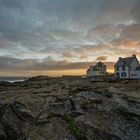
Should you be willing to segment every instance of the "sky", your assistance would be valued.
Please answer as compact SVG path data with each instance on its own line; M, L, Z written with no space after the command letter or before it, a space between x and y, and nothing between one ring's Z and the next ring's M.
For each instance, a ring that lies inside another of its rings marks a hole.
M101 61L107 65L109 72L113 72L113 65L118 59L118 57L128 57L135 53L140 61L140 0L0 0L0 76L23 76L46 75L54 76L69 75L84 75L88 67L95 64L96 62Z

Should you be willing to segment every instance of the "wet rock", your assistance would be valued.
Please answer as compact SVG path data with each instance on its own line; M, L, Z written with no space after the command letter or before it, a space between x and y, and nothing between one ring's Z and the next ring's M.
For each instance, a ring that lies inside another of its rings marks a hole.
M123 84L128 84L128 82L130 81L127 80L123 81Z
M129 120L136 119L134 120L140 119L140 115L138 114L132 110L128 110L128 109L122 106L120 106L114 111L118 113L127 119L131 119Z
M31 112L25 105L18 101L14 101L13 105L12 103L11 106L13 110L20 119L25 121L30 120L28 121L33 121L34 119L33 114L32 116Z
M85 124L82 122L77 122L78 128L79 126L81 130L85 132L88 140L121 140L121 138L104 130L102 130L98 128L93 127L89 125Z
M107 92L103 92L104 96L106 96L108 98L112 98L112 96L113 96L111 92L105 91Z
M5 113L9 106L9 104L4 103L0 103L0 121L1 121Z
M2 125L0 123L0 140L6 140L7 138L4 130Z
M97 106L103 103L103 100L101 99L97 99L99 98L92 100L86 100L81 103L81 108L87 111L88 110L97 108Z
M19 140L19 139L23 140L25 139L25 135L22 130L22 123L12 111L10 108L9 108L6 113L5 113L1 122L2 125L5 132L6 136L8 140Z
M139 98L135 98L127 95L124 95L123 91L126 91L126 85L122 83L113 82L115 83L91 83L87 81L79 80L76 81L71 79L71 80L60 78L51 78L37 77L32 79L25 81L21 83L15 83L14 86L7 85L6 91L0 91L0 139L13 140L57 140L114 140L136 140L140 139L140 103ZM139 83L134 83L131 86L129 81L127 87L132 88L137 84L137 90L139 90ZM118 89L124 89L120 93ZM3 83L3 90L5 85Z

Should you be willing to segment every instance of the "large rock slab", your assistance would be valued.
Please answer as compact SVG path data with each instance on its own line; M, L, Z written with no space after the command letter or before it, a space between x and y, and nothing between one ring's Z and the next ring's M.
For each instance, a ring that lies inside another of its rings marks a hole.
M93 83L87 80L82 79L74 80L70 79L68 80L61 78L35 78L19 83L8 84L5 86L6 83L0 85L0 140L58 140L140 140L140 99L132 96L128 96L125 92L133 91L135 88L139 93L139 82L130 84L130 81L126 84L122 82L123 83Z

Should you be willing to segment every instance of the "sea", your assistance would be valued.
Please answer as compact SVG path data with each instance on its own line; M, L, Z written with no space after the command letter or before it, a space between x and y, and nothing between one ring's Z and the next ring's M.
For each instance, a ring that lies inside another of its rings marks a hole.
M21 82L29 78L30 77L0 77L0 81L6 81L12 83L17 82Z

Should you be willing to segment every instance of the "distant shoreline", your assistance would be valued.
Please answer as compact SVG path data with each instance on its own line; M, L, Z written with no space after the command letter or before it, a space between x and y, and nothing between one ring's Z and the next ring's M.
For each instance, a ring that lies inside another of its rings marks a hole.
M20 82L24 81L29 78L31 77L0 77L0 81L6 81L12 83L16 82Z

